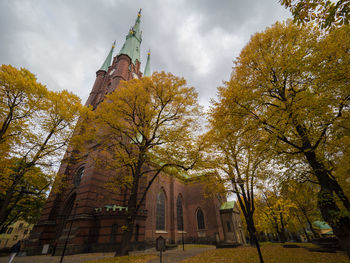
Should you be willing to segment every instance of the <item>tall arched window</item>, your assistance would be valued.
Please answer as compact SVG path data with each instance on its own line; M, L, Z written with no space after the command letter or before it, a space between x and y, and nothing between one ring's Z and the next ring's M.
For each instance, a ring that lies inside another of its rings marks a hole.
M205 227L204 216L202 211L199 207L198 209L197 212L197 221L198 229L201 230L205 229Z
M156 217L156 230L164 230L165 232L165 195L163 191L162 191L158 193L157 198Z
M179 193L176 204L177 214L177 228L179 231L183 231L184 230L183 221L183 212L182 201L182 197Z
M83 175L84 171L84 167L80 167L76 172L74 176L74 184L77 188L80 185L81 179Z

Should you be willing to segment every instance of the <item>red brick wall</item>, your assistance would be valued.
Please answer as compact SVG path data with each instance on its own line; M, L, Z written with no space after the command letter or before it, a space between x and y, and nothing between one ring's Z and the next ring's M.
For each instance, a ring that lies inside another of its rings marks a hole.
M125 206L126 195L122 193L116 193L106 189L106 183L109 175L106 170L96 167L95 162L96 155L101 159L106 158L97 152L92 152L83 161L67 163L62 163L59 173L68 175L67 187L60 193L51 192L44 208L39 222L34 228L31 235L32 254L40 253L43 244L51 244L52 248L57 242L59 249L62 249L67 235L71 220L73 219L72 230L69 241L70 247L68 253L75 253L102 250L115 249L116 243L121 240L121 227L124 223L125 213L118 211L104 211L96 212L94 208L102 208L106 205L116 205ZM189 241L214 241L216 232L223 238L221 222L219 216L219 204L217 200L204 199L203 194L203 185L199 182L190 183L166 174L161 174L154 182L147 195L145 205L142 210L148 210L147 216L141 213L134 226L139 225L139 241L153 242L160 234L169 240L167 242L177 242L182 236L177 230L176 201L179 194L183 196L183 207L185 239ZM98 71L95 83L87 103L95 107L102 101L106 93L111 92L117 88L121 80L131 80L133 71L141 78L140 64L137 60L134 66L127 55L120 55L114 58L113 63L106 73ZM163 188L166 196L166 233L156 233L156 201L157 193ZM204 214L206 228L203 232L206 237L199 238L197 227L196 210L200 207ZM68 199L76 196L73 207L69 218L64 219L63 212L67 204ZM76 172L84 164L84 173L79 186L74 186L73 178ZM118 225L115 243L111 241L112 228L114 224ZM112 68L116 70L110 74Z
M221 239L223 239L223 235L219 211L219 203L217 200L209 199L205 199L203 195L203 185L199 182L185 182L173 176L162 174L154 181L147 196L146 207L148 211L148 216L146 220L145 239L149 242L154 242L157 237L161 235L169 241L167 242L178 242L181 238L181 232L177 230L177 222L176 203L178 195L181 194L183 199L184 236L187 241L215 241L215 233L219 234ZM166 231L162 232L156 231L156 206L157 194L163 189L166 196ZM198 232L196 212L199 207L202 209L204 215L205 225L205 238L199 238Z

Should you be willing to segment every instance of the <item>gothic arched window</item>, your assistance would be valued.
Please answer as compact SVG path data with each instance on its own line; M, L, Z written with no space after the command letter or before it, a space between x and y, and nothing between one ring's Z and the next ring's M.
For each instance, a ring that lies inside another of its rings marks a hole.
M162 191L158 193L157 198L156 217L156 230L164 230L165 232L165 195L163 191Z
M205 229L205 227L204 216L202 211L199 207L198 209L197 212L197 221L198 229L201 230Z
M73 180L74 180L74 184L76 187L80 185L81 179L83 175L84 171L84 167L80 167L75 174Z
M182 197L179 193L176 204L177 214L177 228L179 231L183 231L184 230L183 219L183 210L182 201Z

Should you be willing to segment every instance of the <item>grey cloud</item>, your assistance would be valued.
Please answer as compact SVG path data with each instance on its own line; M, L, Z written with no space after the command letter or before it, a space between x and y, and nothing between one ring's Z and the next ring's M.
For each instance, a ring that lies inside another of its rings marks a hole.
M285 19L290 15L278 4L277 0L222 1L202 0L151 0L147 1L99 0L51 1L39 0L2 0L0 4L0 62L27 68L37 75L39 80L51 89L68 89L79 95L85 101L90 91L95 78L95 73L105 58L113 41L117 41L115 53L119 52L129 28L133 25L139 8L143 8L142 24L143 38L141 57L144 62L148 48L151 48L151 64L152 70L171 72L188 80L189 85L197 87L201 102L208 107L210 98L215 97L216 87L221 85L223 80L227 80L232 69L232 62L252 34L263 29L277 20Z

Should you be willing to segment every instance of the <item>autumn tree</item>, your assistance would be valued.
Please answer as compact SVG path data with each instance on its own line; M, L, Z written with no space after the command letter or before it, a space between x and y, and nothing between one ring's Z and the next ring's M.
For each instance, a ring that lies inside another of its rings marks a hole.
M0 228L0 233L4 232L8 226L20 219L30 223L35 223L39 218L41 211L41 209L46 201L47 195L46 191L48 191L53 178L50 174L43 173L40 168L35 166L27 171L22 179L20 184L15 191L6 210L7 212L7 216ZM20 159L16 158L12 158L6 167L2 167L0 174L4 175L9 173L4 173L3 169L9 169L15 172ZM8 183L11 183L11 178L6 179L2 178L0 187L1 199L4 200L6 191L8 191ZM9 164L13 164L10 167Z
M280 242L286 242L287 240L286 232L289 224L292 219L292 209L296 206L289 199L282 196L276 189L272 189L269 186L270 190L264 189L259 189L261 190L256 201L257 205L257 212L256 218L259 223L261 228L271 231L278 236Z
M314 21L322 27L327 29L343 25L348 25L350 18L350 1L348 0L328 1L330 0L279 0L280 3L291 11L295 21L299 24L303 24L309 22Z
M90 145L85 150L90 151L96 149L102 154L108 155L109 162L103 167L113 173L109 187L113 187L116 192L126 188L129 193L127 204L128 215L123 228L122 240L115 255L126 255L130 249L130 242L133 234L135 218L143 204L148 191L154 181L160 173L170 168L185 169L191 168L198 157L195 152L196 147L194 134L198 126L199 108L197 101L197 94L193 87L187 87L184 79L163 72L161 73L154 73L152 77L145 77L141 79L135 79L121 83L115 91L105 97L103 102L82 123L82 134L75 138L76 145ZM84 149L79 150L84 154Z
M350 256L350 203L342 188L334 171L344 156L342 150L339 145L346 142L341 124L349 113L350 91L349 85L350 71L350 27L346 26L336 29L325 35L318 31L317 28L296 26L289 22L284 23L277 23L263 32L255 34L243 50L235 63L235 67L231 79L220 93L223 99L221 101L228 109L229 113L240 118L248 125L256 125L258 131L263 131L267 138L271 141L270 146L278 153L286 156L286 160L297 160L306 164L315 178L320 187L318 195L318 205L324 220L331 225L341 244Z
M213 175L219 175L221 180L223 180L229 192L235 194L244 217L249 235L251 244L256 246L260 261L263 262L263 258L261 253L256 231L254 219L255 205L255 193L258 184L263 182L269 172L268 165L271 160L269 157L268 148L264 145L260 144L261 138L261 134L248 126L238 118L228 112L226 107L221 102L222 97L219 97L219 102L214 102L209 114L210 131L206 134L207 154L206 166L217 172Z
M316 193L318 189L318 185L308 182L304 182L288 179L278 183L271 181L262 185L260 185L256 200L256 212L255 216L257 224L257 229L262 232L271 233L278 236L278 239L283 242L287 241L288 238L287 233L303 233L308 240L311 241L313 237L319 237L313 227L312 222L320 219L320 214L317 205L317 197ZM311 237L307 229L311 230L312 234Z
M20 218L30 220L33 216L32 212L37 211L53 180L54 172L54 165L58 163L65 149L70 138L81 108L80 99L76 96L66 91L57 92L49 91L43 85L38 82L33 74L23 68L19 70L11 66L2 65L0 69L0 125L1 129L0 136L0 229L4 230L11 222Z
M313 227L312 222L320 218L320 213L317 207L317 197L318 185L310 182L300 182L293 180L287 180L282 183L281 188L281 195L288 199L293 203L294 207L291 212L295 218L299 221L300 225L309 241L311 240L305 228L306 225L310 229L314 237L318 237L317 233Z

